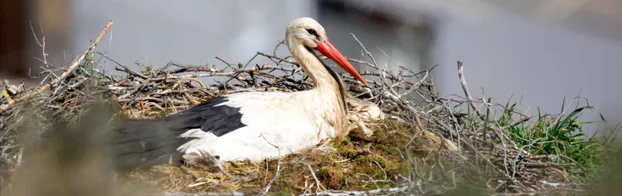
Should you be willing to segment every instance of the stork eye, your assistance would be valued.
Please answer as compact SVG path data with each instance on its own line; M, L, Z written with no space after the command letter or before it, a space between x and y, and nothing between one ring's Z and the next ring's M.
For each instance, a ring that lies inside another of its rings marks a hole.
M313 29L306 29L308 33L316 37L320 37L319 36L315 30Z

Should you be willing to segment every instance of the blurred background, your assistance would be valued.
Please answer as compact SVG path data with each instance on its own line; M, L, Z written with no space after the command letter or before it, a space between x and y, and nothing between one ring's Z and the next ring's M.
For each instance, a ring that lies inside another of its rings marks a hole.
M170 61L186 64L223 64L213 57L219 56L232 63L245 63L259 51L271 53L278 42L284 38L286 25L294 18L305 16L316 18L326 29L332 42L348 57L362 58L360 46L350 33L355 35L374 55L380 65L405 66L415 71L429 68L438 64L433 73L436 86L442 95L463 95L456 72L456 60L464 60L466 79L475 98L493 97L493 101L503 103L512 97L513 101L520 101L522 95L523 108L531 107L529 114L537 115L537 106L543 112L558 113L564 98L577 102L573 98L579 95L584 97L609 119L609 125L599 124L599 130L615 126L622 118L622 93L617 86L622 83L622 39L622 1L608 0L528 0L516 1L494 0L336 0L295 1L287 0L238 0L218 1L188 0L175 2L162 0L0 0L0 79L6 79L16 84L23 80L33 85L38 81L29 78L29 73L38 73L43 56L41 35L45 35L46 61L56 66L64 66L84 50L110 19L116 23L97 49L119 63L137 69L137 61L161 67ZM103 61L104 70L113 71L116 64L109 61ZM598 114L584 116L586 121L598 120ZM288 51L282 46L277 54L287 57ZM258 59L255 63L269 63Z

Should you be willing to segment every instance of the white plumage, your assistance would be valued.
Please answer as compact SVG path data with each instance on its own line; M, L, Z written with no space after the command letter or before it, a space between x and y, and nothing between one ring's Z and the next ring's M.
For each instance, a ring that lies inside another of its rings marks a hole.
M326 139L343 136L345 132L346 110L344 89L338 76L316 56L313 50L317 50L334 61L366 86L366 82L347 60L329 41L322 26L311 18L297 18L287 28L286 42L292 55L305 72L314 81L314 89L296 92L250 92L230 94L211 99L187 110L160 119L148 120L128 120L121 123L117 128L112 140L115 148L117 168L123 169L150 166L168 161L178 164L183 162L183 155L208 153L222 161L248 160L256 161L283 156L316 146Z
M193 129L181 135L181 137L195 137L200 138L187 143L177 149L187 154L194 152L200 154L200 150L218 157L223 161L244 160L258 161L268 158L275 158L282 155L300 151L304 148L313 146L324 140L335 136L335 128L329 124L322 113L316 108L327 107L334 107L318 99L308 99L314 97L309 95L318 93L315 91L307 91L300 93L270 92L256 92L225 95L229 100L220 104L236 108L241 108L240 112L242 116L241 122L247 126L236 129L225 135L219 137L209 132L205 132L200 129ZM300 104L301 98L311 102Z

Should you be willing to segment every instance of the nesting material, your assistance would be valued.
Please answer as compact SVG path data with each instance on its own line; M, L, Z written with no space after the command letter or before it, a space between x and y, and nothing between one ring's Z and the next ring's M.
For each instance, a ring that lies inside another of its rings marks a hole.
M159 66L145 66L141 69L132 69L94 51L94 45L83 55L92 57L90 61L79 58L60 74L42 74L48 78L39 86L23 86L11 89L11 102L3 102L0 114L0 183L4 191L24 192L29 187L41 187L51 195L77 189L85 193L107 195L106 191L93 193L88 190L118 190L116 194L151 193L156 192L165 195L180 195L184 192L206 192L292 194L364 194L405 193L416 194L439 194L466 186L487 193L533 193L551 189L570 190L565 168L555 166L536 168L525 167L524 163L544 161L533 159L504 136L502 127L476 120L483 116L462 114L454 107L474 103L466 99L446 99L435 92L430 72L434 68L417 72L401 67L398 72L389 72L376 64L373 58L361 44L367 59L352 61L371 71L361 72L370 84L366 88L349 76L341 74L348 93L348 126L350 133L346 138L330 140L314 148L281 158L258 163L244 162L221 162L201 158L205 155L189 155L194 164L180 167L161 165L145 170L119 174L114 178L94 178L90 175L64 175L73 172L89 174L112 173L104 163L98 136L104 132L108 123L120 118L152 118L177 112L218 95L247 91L298 91L312 88L312 84L291 59L259 52L253 59L266 57L274 64L234 64L217 57L223 63L219 65L186 65L173 62ZM114 67L122 74L111 74L98 71L101 62ZM106 103L110 113L93 111L92 103ZM34 177L26 171L65 171L47 173L42 177ZM47 134L66 133L71 136L49 140ZM560 177L548 177L544 173L555 173ZM71 148L69 140L81 146ZM39 147L50 140L50 147ZM76 188L78 181L85 186ZM205 81L217 81L206 85Z

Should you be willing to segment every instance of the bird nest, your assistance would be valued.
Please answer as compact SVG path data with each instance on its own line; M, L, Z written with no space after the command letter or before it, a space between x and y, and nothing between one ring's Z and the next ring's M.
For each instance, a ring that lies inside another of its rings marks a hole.
M132 194L138 191L174 195L183 195L188 192L266 193L309 194L317 193L332 194L354 193L361 194L408 193L418 195L473 191L486 194L505 193L540 193L550 191L573 190L566 167L548 163L549 156L533 156L518 147L504 133L505 128L524 122L527 118L518 120L514 125L500 126L479 119L490 116L489 112L460 113L455 107L466 105L475 109L496 107L488 102L478 107L468 93L465 99L449 99L440 97L435 90L429 70L414 72L403 67L396 72L389 72L376 65L374 58L363 46L362 52L367 58L362 60L350 59L369 70L361 73L370 83L366 88L349 76L341 75L349 93L348 104L349 135L342 140L328 141L314 148L275 160L268 160L259 163L233 162L215 166L180 166L159 165L149 169L113 175L100 150L103 145L97 139L98 131L113 119L124 118L152 118L180 111L207 99L223 94L247 91L298 91L312 88L312 83L291 59L259 52L253 59L266 58L275 63L263 65L230 63L219 58L225 67L185 65L173 62L160 67L145 66L142 70L134 70L115 62L117 75L101 72L96 69L101 58L115 61L96 51L95 47L110 24L88 49L59 74L45 73L46 78L41 85L33 87L15 86L4 101L0 115L0 179L3 189L21 193L59 193L110 194L113 190ZM94 111L93 103L107 103L110 113ZM203 78L218 77L216 84L203 84ZM464 81L461 62L459 64L460 79Z

